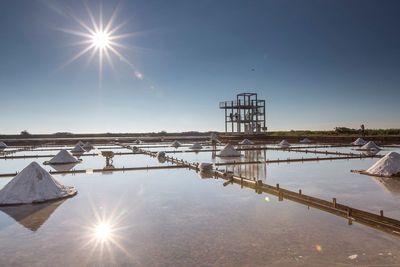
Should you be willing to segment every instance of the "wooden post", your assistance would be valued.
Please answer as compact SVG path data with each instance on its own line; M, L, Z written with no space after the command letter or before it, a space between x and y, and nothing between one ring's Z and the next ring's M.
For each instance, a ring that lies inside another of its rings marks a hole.
M337 203L336 198L333 198L333 207L336 208L337 207Z
M280 189L279 184L276 184L276 188L279 190Z
M347 212L347 216L350 217L351 217L352 213L352 209L349 207L348 206Z
M383 217L384 215L384 214L383 210L380 210L380 216Z
M302 191L303 190L299 189L299 194L302 195Z

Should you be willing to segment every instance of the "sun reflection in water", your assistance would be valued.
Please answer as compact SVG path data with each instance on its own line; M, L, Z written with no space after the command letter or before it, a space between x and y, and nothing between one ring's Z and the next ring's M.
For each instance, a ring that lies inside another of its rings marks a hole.
M94 234L96 239L102 242L106 242L112 235L112 230L113 230L110 224L106 222L101 222L95 226L94 229Z
M81 226L83 231L81 236L82 242L82 249L87 250L87 256L89 260L96 260L101 262L105 260L113 262L116 261L115 255L122 253L131 258L131 256L125 248L126 243L130 241L125 238L126 230L133 225L127 224L126 217L127 213L126 209L121 209L118 204L111 210L110 210L101 206L96 207L96 205L92 205L93 213L85 219L86 226Z

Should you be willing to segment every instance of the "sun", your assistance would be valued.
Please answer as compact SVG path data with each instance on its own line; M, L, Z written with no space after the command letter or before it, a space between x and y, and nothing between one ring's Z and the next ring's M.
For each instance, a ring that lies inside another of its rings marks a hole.
M104 31L98 31L93 34L92 35L92 44L98 49L103 49L103 50L110 47L111 43L110 34Z
M119 62L123 62L127 64L133 69L133 65L129 60L125 58L119 50L128 48L120 42L123 39L133 36L133 33L121 33L122 29L126 22L127 21L117 24L115 23L118 9L117 6L107 21L104 21L102 12L100 12L99 17L95 18L90 8L86 4L87 16L86 18L80 18L70 13L68 13L73 20L79 25L79 29L59 29L64 32L73 35L77 38L79 38L74 45L81 46L80 50L61 67L63 67L70 64L87 54L89 54L89 58L88 62L89 64L96 55L98 58L99 80L101 84L103 66L106 60L114 71L114 65L112 61L112 57L116 57Z

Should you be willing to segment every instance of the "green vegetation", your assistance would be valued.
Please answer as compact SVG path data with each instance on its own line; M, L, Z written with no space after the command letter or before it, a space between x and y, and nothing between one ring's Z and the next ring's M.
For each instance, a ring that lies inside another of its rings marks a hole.
M337 127L331 131L317 131L301 130L281 131L269 132L268 135L273 136L358 136L361 134L361 130L357 129L353 129L345 127ZM391 136L400 135L400 129L365 129L365 136Z

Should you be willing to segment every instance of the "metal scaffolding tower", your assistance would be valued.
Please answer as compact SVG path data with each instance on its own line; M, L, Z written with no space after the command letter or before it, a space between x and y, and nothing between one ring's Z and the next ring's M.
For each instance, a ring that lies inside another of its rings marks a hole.
M266 123L265 100L259 100L256 93L242 93L237 95L236 101L228 101L220 102L219 107L225 111L225 132L229 131L233 133L258 133L267 131Z

